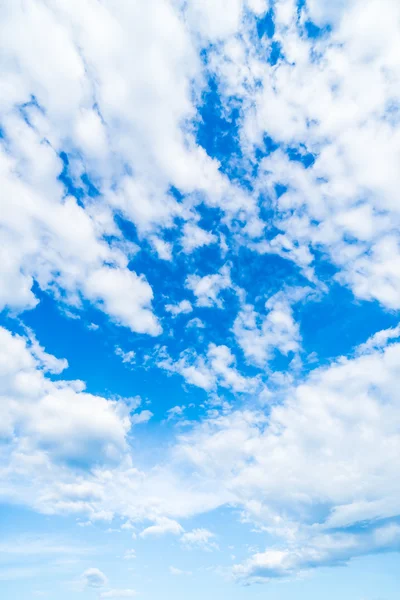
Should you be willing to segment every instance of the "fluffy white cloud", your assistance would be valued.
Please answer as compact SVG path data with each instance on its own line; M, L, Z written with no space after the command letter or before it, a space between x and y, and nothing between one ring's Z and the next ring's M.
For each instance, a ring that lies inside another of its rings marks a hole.
M389 521L400 514L397 455L400 447L400 413L397 395L400 344L392 343L378 350L371 350L352 359L341 359L327 368L315 370L303 384L288 391L286 402L272 407L269 415L248 411L238 411L211 419L181 438L181 444L176 450L183 461L193 465L196 472L204 473L217 486L228 487L238 498L248 518L273 535L283 539L273 550L258 554L236 570L236 576L250 579L286 575L309 567L348 561L350 557L398 547L398 527ZM369 525L359 537L330 531L363 522L372 522L387 519L386 525Z
M143 410L140 412L135 414L131 417L131 421L132 425L136 425L141 423L145 423L149 421L153 415L152 411L147 410Z
M153 294L151 288L145 279L126 269L122 270L113 269L108 267L102 267L89 275L84 284L87 296L95 302L120 324L127 325L134 331L156 335L161 332L161 328L156 318L150 310L150 304Z
M105 586L108 582L107 578L102 571L97 568L88 568L82 575L82 579L84 583L87 587L96 588L101 588Z
M165 307L166 311L170 313L174 316L181 314L187 314L193 311L191 303L187 300L183 300L176 304L167 304Z
M227 7L225 0L194 0L186 5L186 12L189 22L193 28L208 40L215 42L236 34L239 28L243 7L243 0L233 0L229 4L229 11Z
M255 554L243 564L234 565L233 573L236 578L251 583L275 578L286 577L304 571L322 566L344 565L352 558L383 551L388 552L399 549L400 543L400 525L390 524L374 528L371 532L355 534L341 533L320 535L313 538L305 545L301 547L294 547L284 550L268 550L264 552Z
M400 338L400 324L395 327L390 329L379 331L372 336L363 344L362 344L356 349L359 354L369 353L368 352L379 349L384 349L389 342L394 339Z
M186 281L186 287L191 290L197 299L196 303L198 306L209 307L216 306L219 308L223 308L223 303L219 295L221 291L232 287L232 283L230 275L230 269L228 265L224 265L217 273L201 277L197 275L189 275Z
M136 353L132 350L126 352L121 348L117 345L115 349L115 354L120 357L121 357L122 362L125 364L134 364L135 362Z
M277 350L286 355L290 352L297 352L300 348L301 338L298 325L294 319L292 309L288 300L283 293L278 293L265 303L267 315L259 315L251 305L244 305L234 322L233 331L239 344L248 360L259 366L265 366Z
M57 298L79 307L81 302L81 295L94 302L119 323L138 331L154 335L160 332L160 327L151 311L152 290L146 280L127 269L129 249L124 252L116 245L108 245L101 239L104 234L117 233L112 221L98 222L102 215L92 215L71 196L64 198L62 185L57 179L63 165L51 145L43 143L40 135L23 120L22 116L11 115L3 122L7 146L0 151L3 208L0 226L3 233L1 251L4 255L4 266L0 271L0 276L3 280L1 307L7 306L15 310L33 307L37 302L31 290L34 279L43 290L53 291ZM21 146L21 136L25 142Z
M32 290L34 282L63 301L79 307L82 296L96 304L117 322L141 333L158 334L162 329L151 311L152 290L145 279L126 267L139 247L125 241L113 218L116 212L135 224L140 238L147 237L161 259L172 260L172 244L163 239L162 229L174 226L174 218L190 218L196 213L192 207L177 201L170 192L171 184L188 194L200 190L211 205L219 205L223 195L230 199L223 202L227 212L236 213L252 203L219 172L218 166L195 141L190 129L183 125L195 117L193 86L201 85L201 64L184 21L175 7L165 0L148 3L144 12L136 5L112 0L99 4L93 1L48 4L39 0L26 7L19 1L1 11L2 60L4 67L0 116L2 127L0 158L0 180L2 191L0 295L0 306L19 310L35 306L37 301ZM183 229L186 250L215 241L214 236L192 223ZM100 192L93 203L81 178L86 173L94 182ZM80 191L81 201L69 196L60 178L63 169L68 171L63 179ZM60 158L61 151L68 154L68 169ZM144 60L131 62L128 56L142 55Z
M251 377L247 377L241 374L236 367L236 359L229 348L224 345L218 346L214 344L210 344L208 348L205 357L189 351L181 353L179 359L175 360L168 356L163 356L158 362L158 366L172 373L179 373L188 383L209 391L219 386L231 389L235 392L251 392L256 390L259 383L257 378Z
M224 2L151 0L143 5L119 0L15 1L0 9L3 73L0 98L0 235L0 308L20 312L37 305L36 286L76 312L89 301L119 325L154 336L162 332L152 308L153 291L146 278L133 270L140 246L124 238L122 218L135 226L138 243L162 260L172 261L176 244L185 267L195 264L195 249L218 241L215 234L199 226L198 203L203 202L222 213L220 251L232 261L240 243L255 252L276 254L295 263L315 285L321 255L338 267L336 281L349 287L359 299L376 300L393 311L400 307L400 214L398 196L400 67L398 62L400 9L397 0L308 1L300 15L295 0L275 1L275 41L281 45L281 56L275 65L265 63L272 44L266 37L254 43L254 23L247 9L263 15L269 4L260 0L234 1L227 12ZM19 337L0 327L0 415L2 500L22 503L48 514L73 513L94 520L122 516L132 522L148 522L141 537L172 533L186 545L214 545L208 530L184 531L180 520L226 505L242 507L244 519L276 538L274 547L258 553L233 570L238 579L249 581L288 575L321 565L344 563L354 556L398 548L400 420L398 396L400 351L398 327L375 334L349 358L339 359L293 385L288 377L276 395L262 388L262 378L245 376L239 369L233 348L208 342L204 354L188 350L174 359L159 352L158 366L211 393L208 408L217 392L251 393L251 404L230 406L222 401L199 424L191 424L153 468L142 471L133 464L135 456L127 441L131 425L147 422L151 411L131 412L139 407L135 399L108 399L85 392L84 383L48 376L60 374L69 364L48 354L31 332ZM243 301L232 330L248 362L264 369L275 352L299 352L301 339L291 300L280 293L269 300L260 314L255 309L258 297L245 305ZM244 190L223 174L219 164L196 144L194 132L206 74L217 82L223 116L233 97L240 107L237 136L249 179ZM208 275L188 274L185 283L198 307L223 308L223 291L237 292L229 264ZM332 32L312 40L304 30L308 17L321 26L331 23ZM105 575L91 568L82 577L89 587L105 587ZM193 310L190 301L164 307L172 316ZM105 590L100 597L131 597L133 590ZM270 136L280 147L263 156L265 136ZM363 522L365 526L359 535L335 531ZM118 348L116 353L129 364L135 355ZM270 218L261 221L256 204L260 201ZM203 43L207 48L206 71L198 52ZM184 407L173 407L166 420L180 415ZM197 317L188 326L205 327ZM89 191L86 175L99 192ZM298 158L309 159L308 169Z
M181 242L184 253L191 253L196 249L205 246L216 243L218 238L213 234L201 228L194 223L188 223L190 222L184 224L183 231L183 236Z
M44 374L47 371L59 373L68 364L49 355L40 347L36 340L30 345L29 339L12 334L4 328L0 328L0 370L2 378L0 393L2 397L1 408L1 438L10 444L16 444L16 451L21 455L29 456L39 450L49 453L53 459L65 461L75 461L90 465L100 461L114 461L119 459L126 450L126 436L131 426L130 411L136 407L129 402L110 400L84 392L84 384L79 381L52 380Z
M156 520L156 524L148 527L143 530L140 534L141 537L156 536L167 534L179 535L183 532L183 528L178 522L168 518L163 517Z
M205 327L204 323L200 319L196 317L197 318L194 318L189 321L188 322L186 326L188 329L193 328L200 329L204 329Z
M207 419L181 434L162 464L147 473L140 472L127 463L118 468L97 468L90 474L79 477L56 464L51 471L33 454L21 461L21 454L13 459L13 486L18 483L18 472L26 483L26 473L36 473L29 488L29 502L47 512L86 512L94 518L108 518L116 513L136 521L147 519L153 523L142 531L141 536L148 537L171 533L190 543L215 541L200 529L185 532L178 520L228 504L242 507L244 518L276 538L274 547L235 568L236 577L248 580L288 575L314 566L345 562L356 556L397 547L395 519L400 514L398 456L400 449L400 413L397 395L400 346L393 334L377 336L351 359L341 359L326 367L312 372L303 383L286 389L284 401L270 407L269 412L253 409L225 409L211 412ZM19 369L29 373L35 360L25 349L27 343L20 338L11 338L15 341L0 361L1 369L7 373L10 365L20 363ZM339 530L363 522L363 531L358 535ZM59 434L64 446L71 441ZM5 490L11 489L5 476ZM86 427L94 427L92 418ZM35 389L30 380L29 390Z
M274 221L281 233L257 245L260 251L277 253L296 262L310 279L315 278L311 266L315 252L322 250L339 269L338 280L347 285L362 299L377 300L386 307L396 309L400 307L399 259L399 213L397 198L398 178L396 165L400 154L398 118L400 67L392 58L398 51L400 7L395 0L342 3L316 0L307 3L308 17L304 12L299 20L293 0L281 0L275 4L275 41L280 43L282 59L275 65L264 65L260 71L260 59L250 39L242 38L243 51L236 56L236 70L231 69L217 56L214 63L223 85L235 89L247 106L240 131L243 151L254 160L255 147L262 148L265 134L282 146L261 160L254 184L256 189L270 198L267 206L275 212ZM309 17L322 26L330 21L334 28L330 34L313 40L304 34L304 22ZM286 152L288 148L297 149L298 156L312 153L314 160L307 169L297 160L290 160ZM276 184L287 188L280 197L276 192Z

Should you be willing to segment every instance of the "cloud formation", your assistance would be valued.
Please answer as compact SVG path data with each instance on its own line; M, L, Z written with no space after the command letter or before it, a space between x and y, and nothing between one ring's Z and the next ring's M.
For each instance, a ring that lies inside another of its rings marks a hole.
M320 567L351 564L351 558L400 551L400 407L398 398L400 351L400 213L398 197L400 146L400 6L397 0L305 0L231 0L228 11L223 0L125 2L121 0L16 1L0 8L1 65L0 122L0 464L2 501L53 517L76 518L82 535L90 524L107 523L107 531L135 537L139 546L154 543L183 555L168 557L169 575L190 575L198 569L180 559L213 550L214 571L226 545L220 512L243 525L244 547L254 528L262 536L259 549L236 553L232 576L243 584L295 577ZM103 598L129 598L141 592L95 568L80 564L73 579ZM64 555L71 546L48 542L40 552ZM18 542L11 554L29 555L41 545L28 539L24 551ZM141 562L141 552L122 546L114 554Z

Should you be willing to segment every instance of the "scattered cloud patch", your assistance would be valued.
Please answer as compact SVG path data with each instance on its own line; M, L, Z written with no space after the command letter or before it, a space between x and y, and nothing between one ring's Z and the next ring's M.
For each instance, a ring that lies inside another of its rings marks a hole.
M190 548L196 548L207 551L218 549L218 546L214 540L215 536L213 533L206 529L202 528L200 528L184 533L181 537L181 542L185 547Z
M93 588L101 588L106 586L108 582L107 578L102 571L97 568L90 568L86 570L82 575L82 579L86 587Z

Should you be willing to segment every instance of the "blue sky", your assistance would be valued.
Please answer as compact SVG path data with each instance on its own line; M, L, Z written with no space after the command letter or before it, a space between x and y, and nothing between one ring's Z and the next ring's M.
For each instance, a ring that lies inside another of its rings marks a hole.
M95 600L138 597L155 600L166 594L177 599L229 598L397 600L400 541L399 465L400 441L399 369L400 359L400 205L398 199L400 72L398 54L400 7L395 0L304 1L286 0L147 1L16 1L0 9L2 88L0 104L0 395L0 589L4 600L43 598Z

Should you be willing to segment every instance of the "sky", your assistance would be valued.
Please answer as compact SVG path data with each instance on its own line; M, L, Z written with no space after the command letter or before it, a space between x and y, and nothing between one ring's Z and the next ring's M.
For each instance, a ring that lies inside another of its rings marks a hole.
M400 2L391 0L15 0L0 4L0 593L2 600L194 599L269 600L398 600L399 594L400 510L400 59Z

